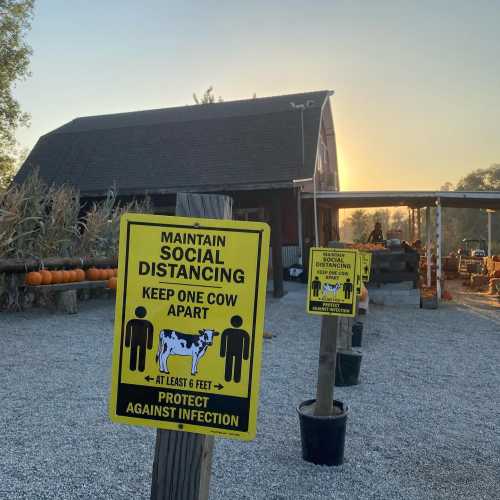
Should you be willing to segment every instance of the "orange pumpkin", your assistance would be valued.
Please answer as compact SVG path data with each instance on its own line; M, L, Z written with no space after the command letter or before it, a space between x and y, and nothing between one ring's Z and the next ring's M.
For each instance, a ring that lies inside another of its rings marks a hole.
M72 276L70 271L66 270L64 270L63 273L63 283L67 283L71 281Z
M85 280L85 272L81 269L77 269L75 270L76 276L76 281L80 282Z
M117 268L113 268L112 271L113 275L112 273L112 277L116 277L117 275Z
M100 269L100 278L98 279L103 280L103 281L108 279L108 276L107 269Z
M117 281L116 277L112 277L107 280L107 288L112 289L116 289L117 285Z
M50 271L46 270L39 271L42 278L42 285L47 285L52 283L52 275Z
M113 276L114 278L114 269L110 268L107 271L108 279L112 278Z
M86 271L86 278L91 281L95 281L99 279L99 270L95 268L91 268Z
M51 271L52 279L52 284L61 283L63 278L63 276L62 271L58 270L54 270L56 271Z
M26 279L25 280L27 285L35 286L40 285L42 282L42 277L40 273L38 272L31 272L26 275Z
M69 271L70 277L70 282L76 282L77 280L77 275L76 270L71 270Z

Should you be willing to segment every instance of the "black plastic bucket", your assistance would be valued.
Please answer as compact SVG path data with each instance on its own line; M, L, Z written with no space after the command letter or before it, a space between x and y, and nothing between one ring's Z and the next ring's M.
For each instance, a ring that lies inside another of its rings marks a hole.
M348 411L347 405L339 401L334 401L334 406L340 409L343 413L336 415L323 417L315 416L304 411L306 407L310 407L315 402L314 398L301 403L297 410L299 417L302 448L302 456L305 461L320 465L337 466L342 464L344 460L344 453L346 426Z
M361 347L362 345L363 322L355 322L352 327L352 347Z
M359 384L359 379L362 355L359 351L351 350L344 351L338 351L337 354L335 372L335 386L350 386Z

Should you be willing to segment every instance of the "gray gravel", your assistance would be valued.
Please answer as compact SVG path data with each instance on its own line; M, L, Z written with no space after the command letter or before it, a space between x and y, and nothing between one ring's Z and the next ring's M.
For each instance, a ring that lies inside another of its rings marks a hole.
M500 320L449 303L437 311L397 307L373 308L369 315L363 350L362 379L360 386L336 389L336 397L350 405L344 466L323 468L302 461L296 405L314 395L320 318L304 314L304 289L294 284L293 289L282 301L268 300L266 330L278 336L266 341L257 439L250 443L217 439L211 486L211 499L397 499L483 499L500 498ZM148 498L155 431L151 429L110 424L107 415L107 400L109 391L113 309L110 301L96 300L84 303L78 316L68 316L39 311L0 315L0 388L1 408L0 499L135 499Z

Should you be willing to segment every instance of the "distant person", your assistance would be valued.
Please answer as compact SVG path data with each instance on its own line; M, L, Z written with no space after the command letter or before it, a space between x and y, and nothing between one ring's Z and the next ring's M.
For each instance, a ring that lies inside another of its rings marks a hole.
M370 234L368 238L368 243L381 243L384 241L384 237L382 231L382 227L380 222L376 222L374 228Z

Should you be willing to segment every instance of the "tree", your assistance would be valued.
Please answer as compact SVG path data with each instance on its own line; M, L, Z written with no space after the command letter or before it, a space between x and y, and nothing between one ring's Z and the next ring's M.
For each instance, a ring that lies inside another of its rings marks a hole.
M373 225L377 222L381 223L383 232L385 235L390 226L390 210L388 209L378 209L372 213L372 217Z
M32 50L25 40L26 33L30 29L33 12L34 0L0 0L0 188L7 183L12 176L16 165L15 140L15 132L18 127L28 123L29 115L23 112L18 102L14 97L13 92L16 82L29 77L29 64Z
M370 218L366 211L361 209L359 209L354 211L349 219L350 224L352 229L352 236L354 242L366 242L370 231Z
M473 209L445 208L443 215L443 220L445 247L445 252L454 251L460 246L463 239L487 239L487 215L486 210L480 209ZM493 164L489 168L476 170L467 175L458 182L455 191L500 191L500 164ZM497 212L492 218L493 246L497 248L500 232L500 218Z
M215 96L213 92L213 86L210 86L204 93L201 98L199 98L196 93L193 93L193 98L196 104L211 104L217 102L223 102L223 100L221 96L220 95L217 99Z

